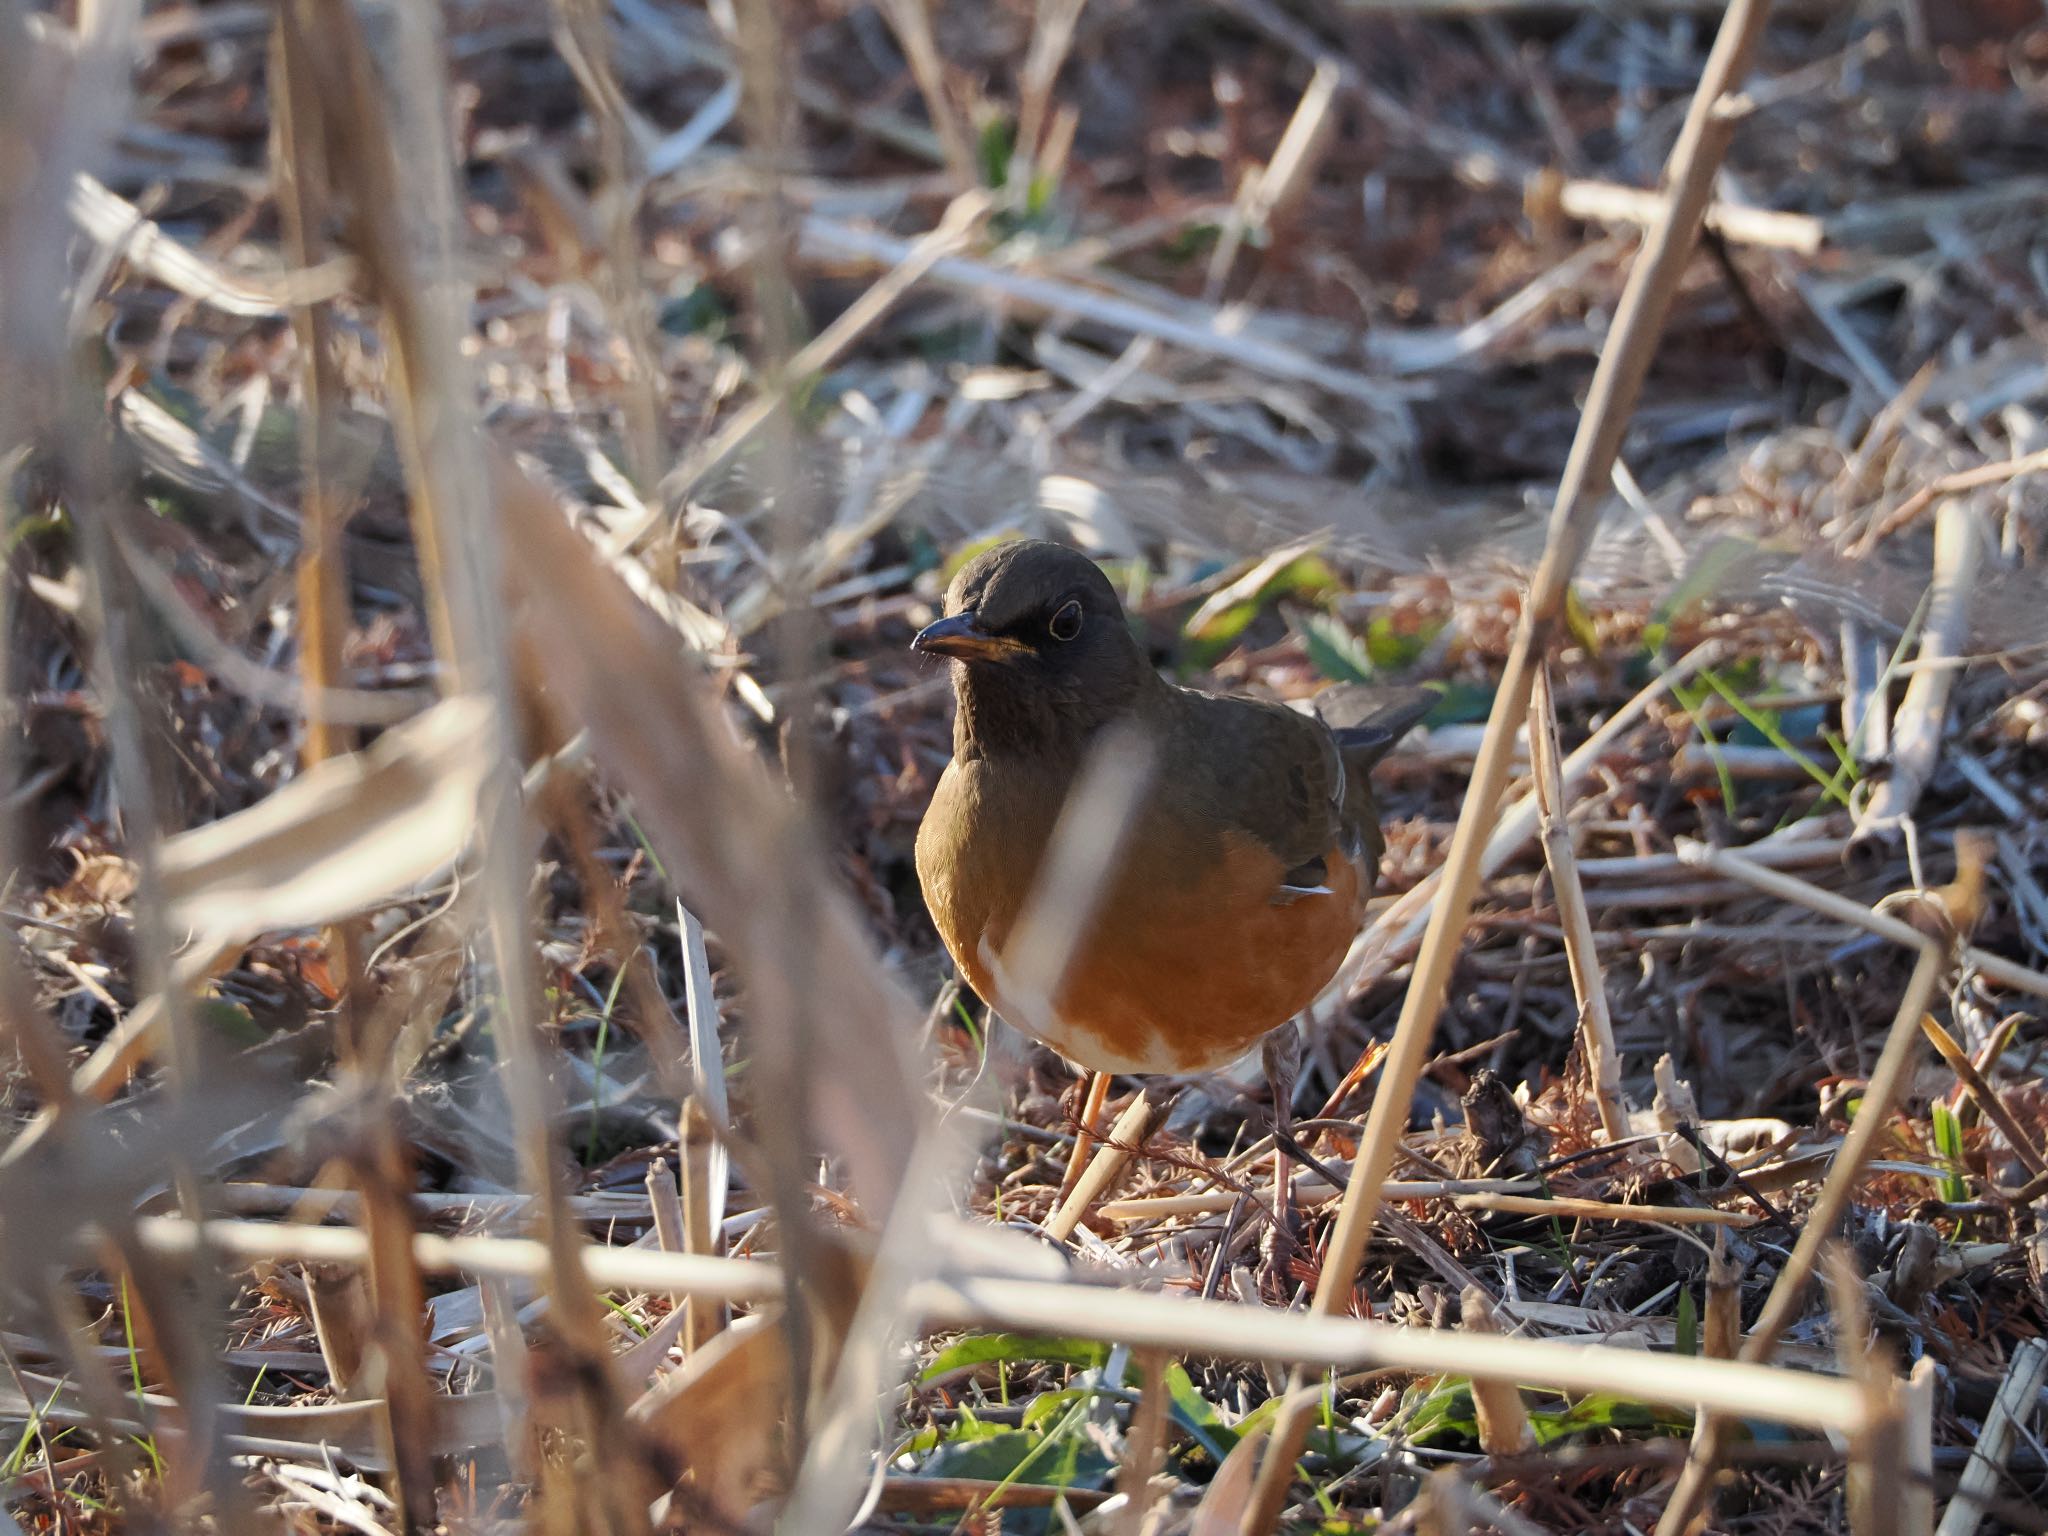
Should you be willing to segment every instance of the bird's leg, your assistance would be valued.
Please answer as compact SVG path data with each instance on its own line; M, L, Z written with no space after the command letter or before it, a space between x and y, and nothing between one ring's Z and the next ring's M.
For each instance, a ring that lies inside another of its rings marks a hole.
M1280 1141L1291 1134L1292 1100L1302 1061L1302 1040L1296 1025L1292 1021L1266 1034L1261 1047L1262 1062L1272 1097L1275 1138L1274 1157L1274 1180L1275 1254L1290 1250L1293 1225L1292 1198L1293 1161Z
M1077 1121L1078 1129L1075 1145L1065 1172L1060 1190L1060 1199L1064 1200L1075 1186L1093 1151L1110 1084L1110 1074L1103 1072L1090 1072L1076 1086L1077 1090L1085 1088Z

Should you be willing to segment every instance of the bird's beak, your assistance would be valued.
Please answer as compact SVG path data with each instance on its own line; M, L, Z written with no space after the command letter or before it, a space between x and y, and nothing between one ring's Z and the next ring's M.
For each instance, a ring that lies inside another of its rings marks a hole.
M990 633L982 628L977 614L970 610L940 619L921 630L912 641L912 648L925 653L946 656L968 661L1004 661L1028 651L1029 647L1010 637Z

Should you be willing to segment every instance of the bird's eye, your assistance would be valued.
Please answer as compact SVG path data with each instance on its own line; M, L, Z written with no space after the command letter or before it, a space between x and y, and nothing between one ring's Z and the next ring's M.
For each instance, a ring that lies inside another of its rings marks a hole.
M1075 639L1081 631L1083 623L1083 609L1078 599L1070 599L1056 611L1048 625L1048 631L1055 640L1066 642Z

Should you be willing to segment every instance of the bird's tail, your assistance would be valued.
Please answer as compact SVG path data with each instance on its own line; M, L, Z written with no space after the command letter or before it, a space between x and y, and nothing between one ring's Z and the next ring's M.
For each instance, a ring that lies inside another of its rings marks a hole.
M1429 688L1388 689L1346 684L1316 695L1317 712L1330 727L1349 771L1367 772L1433 709L1443 696Z

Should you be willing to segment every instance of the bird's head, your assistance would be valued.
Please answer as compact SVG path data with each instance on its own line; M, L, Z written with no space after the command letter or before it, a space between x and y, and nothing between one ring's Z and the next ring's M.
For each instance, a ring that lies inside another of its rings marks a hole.
M961 708L961 736L988 750L1068 738L1081 741L1098 725L1128 709L1140 689L1156 679L1128 628L1115 590L1094 562L1066 547L1042 541L1014 541L995 546L962 566L947 590L943 616L916 635L912 648L961 663L954 680Z

